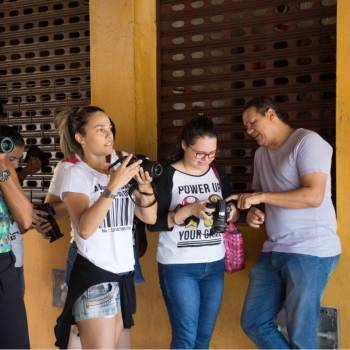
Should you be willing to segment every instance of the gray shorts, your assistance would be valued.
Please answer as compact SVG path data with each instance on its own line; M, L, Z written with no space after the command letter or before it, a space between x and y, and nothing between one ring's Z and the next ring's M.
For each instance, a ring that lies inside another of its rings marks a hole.
M76 301L73 307L73 311L72 311L75 322L88 319L97 318L101 318L112 317L116 315L120 310L120 295L119 286L118 282L108 282L95 285L86 290Z

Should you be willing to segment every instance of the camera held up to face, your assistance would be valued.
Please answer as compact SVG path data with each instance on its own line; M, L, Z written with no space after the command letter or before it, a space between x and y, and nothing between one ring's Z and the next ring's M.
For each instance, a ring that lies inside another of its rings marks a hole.
M12 138L8 137L2 137L4 136L0 137L0 153L9 153L13 151L14 147L15 146L13 141Z
M142 170L147 171L152 179L158 178L162 173L163 172L163 168L161 164L155 161L150 160L147 156L138 154L139 155L134 155L130 160L128 164L129 165L130 165L139 160L142 160L142 163L139 165L144 169ZM123 156L123 157L117 160L117 161L110 165L110 168L114 167L114 166L120 162L123 162L127 157L128 156Z

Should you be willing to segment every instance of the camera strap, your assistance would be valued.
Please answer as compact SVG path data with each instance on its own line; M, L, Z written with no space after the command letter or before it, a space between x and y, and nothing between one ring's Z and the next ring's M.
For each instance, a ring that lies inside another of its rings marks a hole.
M154 205L157 201L158 197L157 198L157 193L155 189L155 187L152 182L151 185L153 189L153 193L149 193L143 192L138 189L138 183L135 181L134 181L130 184L129 191L129 196L133 203L137 206L143 208L148 208ZM143 205L136 203L136 202L133 195L135 191L139 192L141 195L150 196L154 195L154 201L147 205Z
M109 169L113 168L113 167L122 162L123 156L122 151L116 150L115 149L116 156L117 154L118 159L111 164L110 165L108 168Z

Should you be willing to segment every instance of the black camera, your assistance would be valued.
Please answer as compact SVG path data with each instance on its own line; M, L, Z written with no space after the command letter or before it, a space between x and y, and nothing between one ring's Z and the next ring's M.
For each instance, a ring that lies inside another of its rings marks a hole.
M143 170L148 172L152 179L158 178L162 173L163 172L163 168L161 164L157 162L150 160L147 156L138 154L139 155L134 155L130 160L128 164L129 165L130 165L139 160L142 160L142 163L140 165L143 169ZM123 162L127 157L128 156L124 156L113 163L110 167L111 168L120 162Z
M48 203L42 203L44 204L39 204L35 206L36 209L41 210L47 213L48 215L43 219L46 219L50 224L52 228L50 231L45 234L50 238L50 243L51 243L64 236L62 234L58 225L54 217L56 213L55 212L54 208Z
M0 137L0 153L9 153L13 151L14 147L15 146L13 141L11 137L2 137L4 136Z
M207 208L215 209L213 213L211 214L213 219L213 222L211 230L211 234L222 233L224 232L227 225L227 220L231 212L231 207L225 200L219 199L215 202L211 202L206 205Z

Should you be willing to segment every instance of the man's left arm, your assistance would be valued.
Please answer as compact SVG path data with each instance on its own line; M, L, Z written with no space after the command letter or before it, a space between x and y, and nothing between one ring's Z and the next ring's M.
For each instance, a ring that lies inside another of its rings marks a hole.
M301 176L300 181L301 186L294 190L283 192L265 192L251 193L231 195L228 199L233 199L237 200L237 207L241 209L248 209L251 207L262 203L276 206L290 209L313 208L320 206L323 200L325 192L327 179L328 174L320 173L311 173Z
M249 209L252 205L257 205L262 203L290 209L313 208L319 207L322 204L326 190L327 180L330 175L331 162L332 158L332 147L316 133L312 132L304 137L298 146L295 152L296 166L299 174L299 187L291 190L278 192L261 192L257 193L233 195L233 199L238 199L237 207L243 209Z

